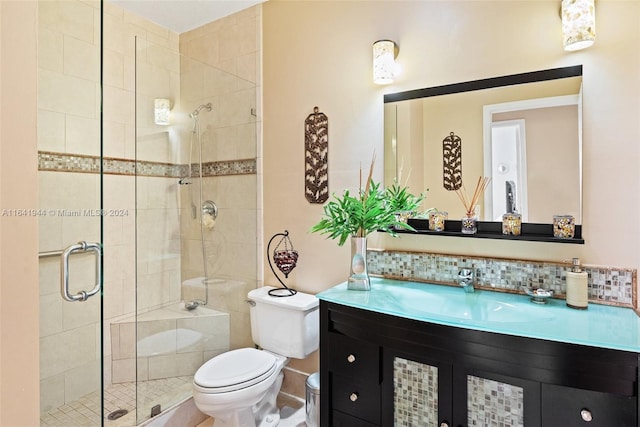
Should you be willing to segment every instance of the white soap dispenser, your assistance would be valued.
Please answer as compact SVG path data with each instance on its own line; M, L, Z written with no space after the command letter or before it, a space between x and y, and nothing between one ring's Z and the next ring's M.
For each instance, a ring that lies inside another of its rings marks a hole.
M566 305L571 308L578 309L587 309L588 305L588 277L587 273L581 270L579 258L572 258L572 270L566 273Z

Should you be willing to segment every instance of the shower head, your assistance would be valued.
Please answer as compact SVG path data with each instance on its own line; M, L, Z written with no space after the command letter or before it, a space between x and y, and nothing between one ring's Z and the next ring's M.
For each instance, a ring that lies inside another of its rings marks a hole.
M202 109L205 109L210 112L212 109L212 104L210 103L206 103L208 104L202 104L199 106L191 113L189 115L190 118L194 118L197 117Z

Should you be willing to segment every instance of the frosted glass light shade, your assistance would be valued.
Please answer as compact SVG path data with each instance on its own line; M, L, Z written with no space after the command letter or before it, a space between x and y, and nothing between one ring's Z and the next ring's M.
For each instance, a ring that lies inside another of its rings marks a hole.
M394 79L395 58L395 54L397 47L393 41L387 40L378 40L373 45L373 79L375 84L388 84L393 83Z
M154 123L158 125L169 125L170 105L170 100L162 98L156 98L154 101Z
M583 49L592 45L595 40L595 13L594 0L562 0L561 12L564 49L567 51L573 51Z

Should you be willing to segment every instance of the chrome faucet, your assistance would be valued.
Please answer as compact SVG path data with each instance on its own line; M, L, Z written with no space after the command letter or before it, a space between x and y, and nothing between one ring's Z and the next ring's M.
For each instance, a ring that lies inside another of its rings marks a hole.
M472 269L466 268L461 268L458 274L458 284L463 288L465 292L470 293L474 293L474 274Z

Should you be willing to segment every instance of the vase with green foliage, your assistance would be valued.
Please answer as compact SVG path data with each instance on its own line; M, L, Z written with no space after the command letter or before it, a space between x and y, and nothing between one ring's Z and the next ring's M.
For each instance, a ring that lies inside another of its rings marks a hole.
M385 198L389 208L395 215L397 220L403 223L407 223L408 219L413 217L417 214L418 208L424 199L424 194L415 195L410 192L407 186L401 186L395 179L393 185L385 189ZM402 227L395 226L396 230Z
M320 222L313 226L311 231L326 234L329 238L338 240L338 245L342 246L349 238L351 242L352 252L351 257L351 272L348 282L348 289L359 290L370 290L370 281L367 269L366 258L366 236L375 231L385 231L396 237L396 229L414 230L408 224L398 220L389 199L387 192L371 179L373 163L364 189L360 188L357 194L352 194L349 190L345 190L341 196L333 195L333 199L324 206L324 215Z

